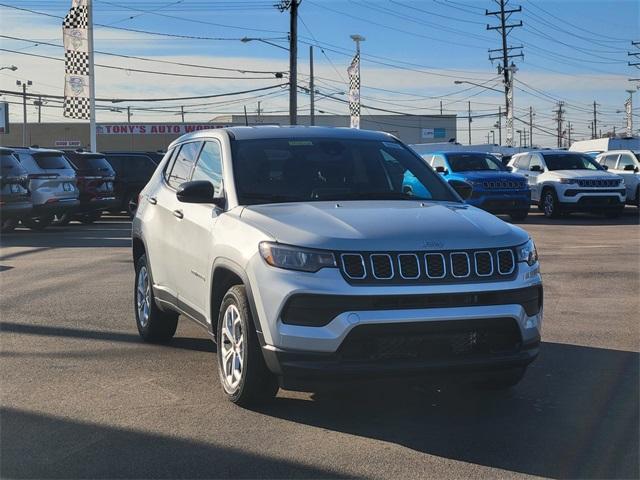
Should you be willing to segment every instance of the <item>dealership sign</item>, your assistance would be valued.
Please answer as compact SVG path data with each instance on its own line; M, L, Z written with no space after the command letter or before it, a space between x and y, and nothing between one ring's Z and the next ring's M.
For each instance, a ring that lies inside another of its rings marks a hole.
M81 147L81 141L77 140L57 140L53 143L55 147L61 148L68 147L66 148L75 147Z
M423 128L421 131L421 138L426 139L445 138L446 134L446 130L443 128Z
M211 129L222 128L230 125L212 124L99 124L97 127L97 134L108 135L160 135L165 134L180 135L197 131Z
M0 134L5 134L9 133L9 106L8 102L0 102Z

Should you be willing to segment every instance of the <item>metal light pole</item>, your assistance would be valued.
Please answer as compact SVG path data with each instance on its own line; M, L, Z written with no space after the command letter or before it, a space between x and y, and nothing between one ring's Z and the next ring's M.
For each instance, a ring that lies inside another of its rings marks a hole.
M492 143L495 144L495 130L491 130L490 132L492 136Z
M516 133L520 134L519 135L519 139L520 143L519 144L521 148L523 146L522 139L522 130L516 130Z
M16 83L17 86L22 86L23 106L23 120L22 143L25 148L27 145L27 95L26 93L27 87L32 85L32 81L30 80L23 81L17 80Z
M310 79L309 83L310 101L310 125L313 126L315 125L315 101L314 70L313 51L313 47L311 44L309 47L309 55Z
M470 146L472 144L471 133L471 125L472 121L471 114L471 104L469 100L468 103L468 142Z
M513 121L514 101L513 82L515 74L518 70L516 66L512 63L509 68L510 73L509 77L509 81L507 93L507 111L506 134L506 146L513 146Z

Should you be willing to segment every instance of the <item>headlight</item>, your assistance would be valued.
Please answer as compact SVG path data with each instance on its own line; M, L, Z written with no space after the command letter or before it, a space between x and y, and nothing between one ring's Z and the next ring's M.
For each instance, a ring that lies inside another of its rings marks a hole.
M534 242L530 239L524 244L517 247L516 248L517 262L526 262L530 266L534 265L538 260L538 256L536 248Z
M576 184L579 182L575 179L565 178L561 178L560 181L561 184Z
M316 250L279 244L272 242L261 242L259 245L259 250L262 257L269 265L280 268L294 270L309 272L316 272L325 267L336 267L336 261L333 253L320 250Z

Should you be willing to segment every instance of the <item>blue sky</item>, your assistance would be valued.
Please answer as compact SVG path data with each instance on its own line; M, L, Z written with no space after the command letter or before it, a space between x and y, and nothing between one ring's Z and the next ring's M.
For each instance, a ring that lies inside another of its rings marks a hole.
M319 90L339 97L346 88L346 71L354 45L348 35L356 32L364 36L362 69L363 101L372 106L413 113L437 113L441 99L446 113L465 115L471 100L472 116L495 112L503 102L502 94L466 85L454 85L454 80L470 80L498 89L502 86L486 50L500 47L499 33L485 30L487 23L496 24L496 18L484 16L484 10L497 8L493 0L303 0L300 9L300 84L306 84L308 68L308 42L323 46L324 53L316 47L315 56ZM627 66L631 40L640 40L640 6L636 0L580 1L511 0L511 6L522 5L523 11L512 16L514 21L522 20L525 27L514 29L509 40L513 46L524 45L525 60L517 59L516 116L524 117L531 105L536 113L537 139L541 144L552 144L554 100L566 100L567 120L573 122L573 139L590 135L591 103L598 101L599 120L605 131L615 126L618 131L624 127L623 107L630 76L640 77L640 71ZM95 23L179 35L231 38L256 37L286 45L288 14L271 7L275 0L187 0L95 1ZM96 27L96 50L204 65L263 70L287 70L288 52L257 41L181 39ZM98 96L123 97L194 95L261 87L277 83L275 79L255 80L191 79L98 69L97 80ZM61 42L59 19L0 7L2 35L31 39L32 43L1 38L2 48L27 53L60 57L61 49L43 45L35 46L33 41ZM61 62L0 51L2 65L17 64L19 72L0 71L0 86L13 90L16 78L27 76L34 81L33 92L62 94ZM96 61L109 65L212 76L212 71L98 56ZM71 1L22 0L3 3L53 15L64 15ZM187 107L192 121L206 121L218 114L238 110L239 104L213 103L205 108ZM261 99L263 110L277 112L286 110L286 92L277 91ZM473 123L473 142L484 141L495 120L478 118ZM136 111L133 103L135 121L173 120L164 112ZM345 105L325 98L317 106L327 112L346 113ZM101 110L98 121L122 121L122 114ZM63 120L57 108L45 109L47 121ZM466 119L459 119L458 139L467 140ZM309 101L301 94L299 102L304 113ZM251 112L258 99L245 96ZM169 111L176 106L167 102Z

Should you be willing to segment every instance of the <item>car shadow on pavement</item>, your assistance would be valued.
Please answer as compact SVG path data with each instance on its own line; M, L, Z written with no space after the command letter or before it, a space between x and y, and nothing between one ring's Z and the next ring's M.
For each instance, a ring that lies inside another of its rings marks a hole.
M430 455L523 473L555 478L639 478L639 353L552 343L544 343L540 357L531 367L523 382L508 392L484 392L471 389L389 383L370 385L353 385L337 394L314 395L313 400L282 395L275 401L258 409L261 413L299 423L398 444Z
M5 478L228 478L347 478L338 473L286 460L257 455L230 448L168 436L81 422L8 408L0 410L0 477Z
M136 343L142 344L143 342L138 334L132 333L72 328L9 322L0 322L0 332L33 335L71 338L113 342ZM197 338L175 337L162 346L195 351L216 353L216 346L214 342L207 338Z

